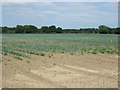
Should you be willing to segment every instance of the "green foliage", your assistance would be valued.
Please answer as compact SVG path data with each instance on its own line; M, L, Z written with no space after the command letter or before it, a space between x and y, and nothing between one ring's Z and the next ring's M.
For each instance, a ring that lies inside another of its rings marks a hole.
M8 53L4 52L5 53L1 53L4 55L8 55Z
M38 28L32 25L24 25L24 27L23 27L25 31L25 33L37 33L38 29Z
M106 34L108 33L110 28L104 25L100 25L99 28L99 33Z
M2 50L5 52L4 55L9 55L7 53L13 54L18 56L27 57L29 57L21 53L17 52L4 49Z
M41 56L45 56L45 53L40 53Z
M60 52L63 53L64 53L64 51Z
M12 34L14 35L7 34L3 34L3 41L2 46L3 44L3 49L2 51L7 53L8 54L12 54L21 57L26 57L28 58L27 54L23 54L26 53L36 55L45 56L45 52L56 53L68 53L72 55L75 55L76 53L81 54L89 53L94 54L100 54L98 53L107 54L118 54L118 36L120 35L116 35L104 34L106 35L100 34L65 34L27 34L29 35L23 34ZM52 57L50 56L49 56L50 58Z
M57 27L53 25L49 26L43 26L40 28L35 27L37 26L31 25L27 25L21 26L23 25L17 25L17 26L12 28L5 26L6 27L1 27L2 29L2 33L73 33L78 34L76 33L85 34L120 34L120 28L119 27L117 28L111 28L107 26L103 25L101 25L97 28L87 28L73 29L62 29L61 27Z
M22 61L23 59L17 56L14 56L14 58L15 58Z
M16 33L25 33L25 30L23 26L21 25L17 25L16 28Z

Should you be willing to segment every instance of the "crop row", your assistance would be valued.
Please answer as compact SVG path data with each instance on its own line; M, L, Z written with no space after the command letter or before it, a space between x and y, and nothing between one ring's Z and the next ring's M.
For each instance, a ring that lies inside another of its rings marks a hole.
M9 48L13 51L17 51L21 52L26 53L37 55L43 56L46 54L44 53L40 53L43 52L60 53L68 53L73 54L78 53L82 54L86 53L99 54L97 53L110 54L117 54L119 53L118 48L118 36L116 35L77 35L71 34L67 35L59 34L49 35L51 34L37 35L25 35L27 34L23 35L21 34L17 35L13 34L15 35L7 35L3 36L3 44L4 48Z

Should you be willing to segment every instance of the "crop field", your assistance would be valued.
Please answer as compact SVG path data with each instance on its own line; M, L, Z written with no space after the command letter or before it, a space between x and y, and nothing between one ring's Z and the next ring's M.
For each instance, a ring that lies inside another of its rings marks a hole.
M4 83L3 87L35 87L33 88L40 87L40 88L47 87L81 87L79 88L88 87L97 87L95 88L104 87L113 87L117 87L117 54L119 53L118 48L118 35L102 34L3 34L2 37L2 50L1 50L3 62L3 66L4 72L3 70L4 77L5 79L3 83ZM89 82L93 81L92 85L90 85L90 83L86 85L85 81L81 79L81 77L85 78L90 81ZM39 81L43 81L42 85L38 85ZM101 83L96 81L99 77ZM64 80L62 79L60 80L59 78L64 78ZM108 79L106 79L106 78L108 74ZM91 76L91 79L87 78ZM103 82L107 80L109 82ZM90 74L87 76L88 73L92 73ZM81 74L84 76L79 76ZM18 85L13 85L16 83ZM26 78L26 81L23 80ZM30 82L34 82L35 83L30 83ZM26 84L26 86L23 85ZM87 77L82 77L85 76ZM45 78L40 78L43 77ZM111 77L112 79L109 78ZM17 79L20 78L22 79ZM67 81L70 80L72 81Z
M46 52L55 53L62 53L77 54L79 55L87 53L96 54L100 53L105 54L117 54L118 52L118 35L82 35L70 34L66 35L62 34L39 34L29 34L31 35L23 34L16 34L10 35L12 34L6 34L8 35L3 35L3 43L2 41L3 49L3 55L12 54L23 57L27 57L27 55L21 54L24 52L37 55L43 55L44 57L45 53ZM44 52L44 53L40 53L43 52ZM21 53L18 53L19 52Z

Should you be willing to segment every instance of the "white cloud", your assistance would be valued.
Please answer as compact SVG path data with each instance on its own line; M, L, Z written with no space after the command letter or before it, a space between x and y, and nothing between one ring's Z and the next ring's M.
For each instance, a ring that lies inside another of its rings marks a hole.
M58 12L54 11L46 11L42 13L46 14L58 14Z
M39 0L2 0L2 2L39 2Z
M2 0L2 2L119 2L119 0Z
M56 8L57 6L52 2L39 2L32 4L32 5L38 8Z
M12 3L8 3L5 7L4 5L4 10L6 7L8 11L5 11L4 13L9 16L10 14L10 20L7 22L11 21L15 21L16 23L14 24L25 23L33 23L37 25L37 24L41 25L41 26L45 24L45 25L54 24L52 23L59 25L64 25L72 27L73 26L72 24L76 25L85 26L90 26L94 27L97 23L97 25L101 24L112 25L116 25L117 21L117 12L115 12L108 11L108 9L111 5L108 3L97 5L93 3L72 3L59 3L45 2L39 3L26 3L20 4L16 3L15 2L13 6ZM112 8L116 7L117 6L113 5ZM102 6L102 10L101 8ZM114 11L114 9L112 10ZM105 9L107 10L104 10Z

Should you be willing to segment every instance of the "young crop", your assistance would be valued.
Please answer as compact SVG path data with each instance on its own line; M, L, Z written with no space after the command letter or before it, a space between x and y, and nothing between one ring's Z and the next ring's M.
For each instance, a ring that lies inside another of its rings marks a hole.
M15 58L22 61L23 59L17 56L14 56L14 58Z
M25 61L28 63L30 63L30 61Z
M68 53L72 55L75 55L76 53L83 54L89 53L94 54L102 53L103 54L118 54L118 35L111 35L105 34L107 35L98 34L100 35L91 34L87 35L77 34L42 34L33 34L28 35L22 34L18 35L14 34L15 35L3 35L4 42L2 43L3 47L3 50L1 51L5 52L1 54L5 55L12 54L21 57L29 57L23 53L26 53L36 55L45 56L46 51L47 52L54 53L64 53L62 54ZM49 57L51 57L50 55Z
M2 51L3 56L4 55L8 55L8 53L6 52L3 53Z
M40 53L41 56L45 56L45 53Z

